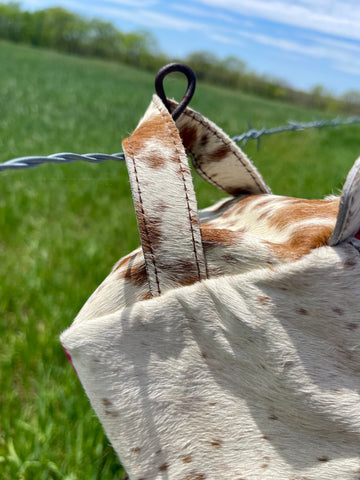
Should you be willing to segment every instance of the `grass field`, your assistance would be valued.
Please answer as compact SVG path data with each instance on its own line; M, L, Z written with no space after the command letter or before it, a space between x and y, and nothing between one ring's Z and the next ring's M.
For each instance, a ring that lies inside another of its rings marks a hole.
M48 165L33 169L0 174L0 330L0 479L27 479L106 480L121 479L124 473L104 434L75 375L67 361L58 340L59 333L68 326L90 294L105 277L116 260L136 247L139 241L125 165L107 162L98 166L83 163L62 166ZM120 65L62 55L54 52L0 43L0 162L19 156L70 151L78 153L97 152L111 153L121 151L121 142L132 130L147 107L153 92L153 75ZM276 194L317 198L339 190L348 170L360 152L359 126L295 133L286 133L263 139L261 151L257 152L255 143L249 143L245 149ZM250 119L254 128L284 124L288 119L304 121L325 117L322 113L199 84L191 106L219 124L231 136L247 130L246 119ZM195 182L200 206L204 207L223 195L196 177ZM180 99L185 83L177 78L167 83L169 95Z

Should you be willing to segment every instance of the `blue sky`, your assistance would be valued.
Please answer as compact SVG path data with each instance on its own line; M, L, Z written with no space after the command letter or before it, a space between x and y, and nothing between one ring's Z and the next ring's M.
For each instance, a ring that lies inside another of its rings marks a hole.
M321 84L336 95L352 89L360 90L360 0L179 0L108 0L104 1L78 0L26 0L21 3L24 8L37 9L57 5L87 17L95 17L110 21L123 31L146 29L155 36L161 49L170 55L182 57L194 50L208 50L219 56L236 55L245 61L251 70L281 78L297 88L308 89L317 84Z

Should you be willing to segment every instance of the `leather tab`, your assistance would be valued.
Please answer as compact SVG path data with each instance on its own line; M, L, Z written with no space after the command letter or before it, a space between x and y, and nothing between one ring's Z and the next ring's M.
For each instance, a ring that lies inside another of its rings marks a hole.
M254 165L241 149L214 123L190 108L186 108L176 123L185 148L192 160L195 169L204 179L216 187L231 195L250 194L264 194L271 193L271 191ZM177 102L169 101L172 109L176 108Z
M143 118L132 135L122 143L128 170L149 283L151 295L157 296L176 286L191 284L206 277L206 269L201 237L196 199L187 158L175 124L160 99L155 94L153 100Z

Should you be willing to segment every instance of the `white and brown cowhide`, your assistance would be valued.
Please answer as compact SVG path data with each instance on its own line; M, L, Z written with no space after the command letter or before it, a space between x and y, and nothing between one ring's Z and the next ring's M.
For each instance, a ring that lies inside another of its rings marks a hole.
M273 195L251 163L219 128L188 108L176 125L156 97L139 127L124 145L137 215L142 247L121 259L84 306L72 325L61 337L87 394L131 480L360 480L360 241L356 237L360 227L360 161L356 162L347 179L341 197L321 200L306 200ZM185 153L185 149L202 175L228 193L236 195L198 213Z

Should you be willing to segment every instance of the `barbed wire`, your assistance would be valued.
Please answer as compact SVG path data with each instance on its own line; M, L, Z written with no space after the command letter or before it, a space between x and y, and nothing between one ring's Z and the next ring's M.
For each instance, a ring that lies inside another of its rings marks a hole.
M260 140L262 136L275 134L287 131L301 131L307 129L316 128L320 129L324 127L336 127L342 125L347 125L360 123L360 116L353 116L345 119L337 118L330 120L317 120L305 123L306 122L299 122L289 121L287 125L272 128L268 129L264 127L260 130L251 129L251 125L248 121L250 130L232 138L234 142L238 143L242 142L240 146L245 146L250 139L254 140L258 140L258 148L260 148Z
M48 156L35 156L21 157L10 160L0 164L0 172L5 170L33 168L47 163L64 164L80 161L85 161L91 163L99 163L110 160L119 161L124 161L125 159L124 153L121 152L110 155L102 153L77 154L64 152L50 155Z
M15 158L0 164L0 172L8 170L33 168L47 163L64 164L80 161L85 161L91 163L99 163L110 160L117 161L124 161L125 157L123 152L111 154L98 153L78 154L65 152L44 156L32 156ZM251 128L250 122L248 122L250 130L232 138L233 142L240 143L243 148L249 140L257 140L258 144L258 148L260 148L260 140L263 136L276 134L287 131L302 131L306 129L316 128L320 129L324 127L336 127L341 125L360 124L360 116L353 116L345 119L337 118L330 120L317 120L309 122L299 122L289 121L287 125L270 128L263 127L262 129L258 130Z

